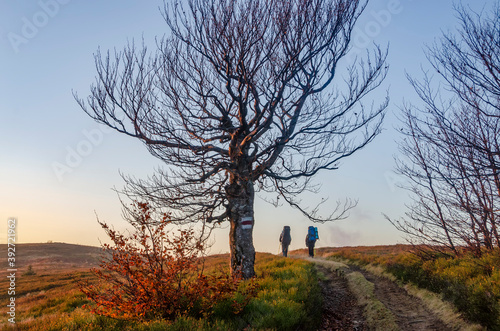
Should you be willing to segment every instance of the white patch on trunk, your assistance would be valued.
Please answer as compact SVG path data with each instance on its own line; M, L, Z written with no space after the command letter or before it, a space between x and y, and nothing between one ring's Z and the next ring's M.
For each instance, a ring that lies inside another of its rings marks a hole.
M251 229L253 226L253 217L249 216L251 217L242 217L240 223L241 221L241 228L244 229Z

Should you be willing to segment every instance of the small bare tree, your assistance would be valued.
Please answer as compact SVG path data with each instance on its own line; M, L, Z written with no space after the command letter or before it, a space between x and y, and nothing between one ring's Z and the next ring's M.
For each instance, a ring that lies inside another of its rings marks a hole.
M443 37L441 43L429 49L428 57L435 71L443 78L445 86L434 87L428 74L422 83L410 78L412 84L425 106L421 109L411 105L404 107L404 132L407 136L399 145L404 156L398 164L398 171L410 180L409 189L413 192L414 201L407 216L409 220L392 221L397 228L406 233L415 243L447 248L456 254L461 252L459 248L464 246L479 255L483 248L490 249L500 246L499 228L500 224L500 126L500 43L500 3L497 3L492 15L477 14L461 6L456 8L461 24L457 37L450 34ZM442 94L444 90L451 92L449 99Z
M114 55L96 55L97 81L86 100L76 97L83 110L96 121L144 142L151 154L164 161L167 167L146 180L125 177L127 185L124 191L130 197L147 199L151 203L174 210L174 222L203 222L207 225L230 221L230 245L232 270L240 270L245 278L253 277L255 254L252 237L255 189L277 193L313 221L322 222L342 217L352 204L348 201L328 217L321 218L316 211L300 206L295 196L308 188L312 177L321 171L338 169L338 162L366 146L379 133L387 99L378 106L365 107L359 102L371 91L380 85L386 73L386 53L377 47L366 59L347 65L341 84L333 84L343 57L348 53L353 27L366 5L357 0L243 0L189 0L185 6L175 1L167 1L161 11L171 33L157 42L157 52L150 55L145 47L139 50L132 43Z

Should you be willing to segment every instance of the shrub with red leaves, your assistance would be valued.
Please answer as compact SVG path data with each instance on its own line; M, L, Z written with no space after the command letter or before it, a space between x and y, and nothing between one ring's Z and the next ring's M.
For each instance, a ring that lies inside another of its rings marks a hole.
M99 268L92 269L98 280L95 284L88 282L80 284L80 289L95 305L89 307L94 313L115 318L130 319L174 319L178 316L209 316L216 305L224 301L231 303L231 309L234 314L240 313L255 293L257 287L252 283L247 286L241 286L241 277L227 274L213 274L205 275L202 268L204 243L196 238L193 229L179 229L176 234L167 235L165 227L170 223L168 214L163 214L160 220L153 220L150 206L146 203L134 203L133 223L134 231L126 235L117 232L104 223L99 222L112 241L114 245L104 244L105 254Z

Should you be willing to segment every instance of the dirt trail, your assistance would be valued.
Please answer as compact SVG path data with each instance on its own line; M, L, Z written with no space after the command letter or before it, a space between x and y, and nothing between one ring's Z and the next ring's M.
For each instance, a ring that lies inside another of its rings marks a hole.
M361 331L368 330L363 315L363 309L357 303L356 299L350 291L346 279L338 276L330 270L322 266L318 265L318 270L322 272L325 276L325 280L321 280L320 283L324 300L322 325L319 330L352 330Z
M389 309L396 318L396 322L401 330L409 330L413 331L428 330L448 331L446 330L453 330L445 324L430 312L424 305L421 300L408 294L406 291L393 282L385 278L377 276L355 265L349 265L349 271L357 271L363 274L366 280L374 284L376 297L380 301ZM356 304L356 300L349 289L346 279L317 263L318 270L326 275L327 281L321 281L322 290L325 302L322 325L319 330L370 330L362 314L363 309ZM327 261L321 260L322 264Z

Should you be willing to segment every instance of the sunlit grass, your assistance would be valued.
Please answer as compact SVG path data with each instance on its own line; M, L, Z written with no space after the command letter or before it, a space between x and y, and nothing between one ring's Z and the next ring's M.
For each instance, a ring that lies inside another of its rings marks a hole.
M283 258L268 254L257 254L256 263L257 282L259 286L257 297L251 300L243 312L238 315L227 315L228 308L222 304L215 307L213 316L209 319L200 319L181 317L172 322L157 320L147 322L118 320L91 314L87 309L81 307L86 304L91 304L78 289L78 281L86 279L92 279L93 275L85 270L52 272L48 273L39 272L35 275L21 276L16 280L16 330L76 330L231 330L242 330L246 328L276 330L315 330L320 322L321 314L321 292L318 285L316 272L312 264L301 260ZM228 255L208 256L205 263L205 272L228 272ZM6 285L4 281L0 287L0 300L2 305L6 304L8 299ZM9 329L9 323L2 323L0 329Z
M16 325L19 330L28 329L39 329L39 325L47 325L49 331L51 325L59 325L60 321L65 319L81 306L89 302L79 290L77 285L79 280L85 279L91 276L90 272L84 271L73 271L71 272L57 272L45 273L41 272L34 275L25 275L18 272L16 275L16 291L15 295L16 311ZM0 285L0 302L4 307L10 298L7 290L8 284L3 281ZM10 325L5 319L1 319L3 323L0 328ZM26 329L24 325L33 325Z

